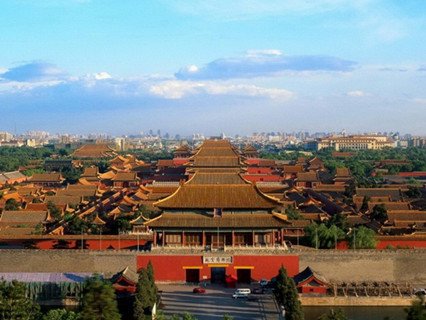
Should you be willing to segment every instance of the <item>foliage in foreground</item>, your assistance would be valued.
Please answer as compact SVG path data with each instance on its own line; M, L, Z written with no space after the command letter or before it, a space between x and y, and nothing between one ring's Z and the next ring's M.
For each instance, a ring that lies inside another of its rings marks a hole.
M426 308L425 297L426 296L422 295L412 302L412 306L403 310L405 311L407 315L406 320L426 320Z
M278 276L276 278L276 290L275 292L278 303L284 307L285 311L285 318L288 320L303 320L304 318L300 301L299 300L297 290L293 279L288 276L285 269L282 265L279 271Z
M339 308L335 310L334 309L330 309L330 310L328 313L324 314L317 319L320 320L346 320L348 319L344 313L342 309Z
M112 285L99 277L94 277L86 280L85 289L83 295L83 303L81 315L81 320L96 320L100 319L109 320L118 320L121 318L118 310L115 292Z
M158 290L155 284L154 271L151 262L149 262L146 268L142 268L139 272L139 276L136 293L134 307L134 317L139 320L146 319L150 315L151 309L157 301L157 294Z
M26 289L25 284L14 280L13 282L0 281L0 319L5 320L17 320L21 319L30 320L38 320L40 313L40 307L34 302L31 299L27 298L25 293Z

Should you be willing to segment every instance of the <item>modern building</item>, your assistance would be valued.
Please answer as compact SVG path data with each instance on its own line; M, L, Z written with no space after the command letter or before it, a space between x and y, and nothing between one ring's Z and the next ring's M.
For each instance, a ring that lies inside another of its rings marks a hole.
M394 148L396 143L387 136L371 135L353 135L351 136L334 136L325 138L318 140L317 145L317 151L326 148L332 148L337 151L342 150L350 149L355 150L365 150L369 149L373 150L377 150L385 148Z

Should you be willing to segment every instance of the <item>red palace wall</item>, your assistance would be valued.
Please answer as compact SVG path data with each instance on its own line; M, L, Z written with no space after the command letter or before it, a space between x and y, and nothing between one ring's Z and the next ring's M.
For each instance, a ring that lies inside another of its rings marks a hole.
M426 241L424 240L378 240L376 245L376 249L388 249L389 247L390 246L394 248L408 248L412 249L419 248L426 248ZM337 249L341 250L345 250L349 249L349 245L347 241L340 241L339 243L338 241Z
M73 249L80 248L81 240L67 240L64 242L56 240L10 240L6 242L10 245L20 246L31 243L34 248L45 250L54 249ZM116 250L123 249L132 250L130 249L136 250L138 244L137 240L119 240L114 239L110 240L106 239L102 239L101 241L97 240L84 240L85 245L85 249L94 250ZM142 250L147 241L140 238L139 243L139 249Z
M233 264L203 264L203 260L201 255L142 255L137 257L137 265L138 269L145 267L150 260L154 268L156 281L184 282L186 279L186 269L200 269L200 280L207 280L211 278L211 267L225 267L226 275L237 276L237 269L251 269L251 277L253 281L259 280L264 278L269 279L276 276L281 265L285 267L289 276L293 276L299 272L299 257L295 255L276 255L272 256L266 255L249 256L243 255L237 256L233 256Z

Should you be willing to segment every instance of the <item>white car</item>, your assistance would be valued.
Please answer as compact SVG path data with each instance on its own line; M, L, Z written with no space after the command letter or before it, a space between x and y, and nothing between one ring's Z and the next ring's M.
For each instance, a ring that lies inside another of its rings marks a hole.
M237 289L232 296L234 299L241 298L246 298L251 294L251 290L248 288L239 288L241 289Z
M421 295L425 296L426 294L426 289L422 288L416 288L418 289L414 289L414 294L418 296L423 296Z

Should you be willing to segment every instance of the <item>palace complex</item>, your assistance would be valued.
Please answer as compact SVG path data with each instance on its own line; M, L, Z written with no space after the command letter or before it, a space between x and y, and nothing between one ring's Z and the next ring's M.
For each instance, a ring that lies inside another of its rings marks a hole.
M207 281L224 283L245 282L274 277L282 264L292 277L299 272L299 257L294 249L307 244L304 240L306 227L314 223L326 223L338 215L344 216L348 231L364 226L375 231L378 249L400 246L415 248L426 247L426 224L425 205L422 196L408 196L407 179L422 181L426 176L425 172L402 172L397 175L383 176L385 183L379 188L356 188L351 170L342 166L331 173L320 158L308 155L287 161L261 158L256 148L250 145L235 146L225 139L208 139L193 147L185 144L175 146L173 157L150 162L138 159L136 154L117 153L107 144L88 144L81 147L68 157L54 157L31 164L30 170L45 168L28 177L17 171L0 173L0 232L1 248L74 249L101 250L130 250L136 253L135 265L128 265L128 270L135 271L151 261L155 268L157 281L194 282ZM408 160L383 159L374 164L374 174L381 174L387 165L408 165ZM376 220L371 213L381 205L387 210L386 219ZM82 173L71 182L63 174L71 170ZM333 152L332 157L353 157L352 152ZM347 242L335 240L335 248L347 249ZM302 287L311 282L311 272L300 281Z

